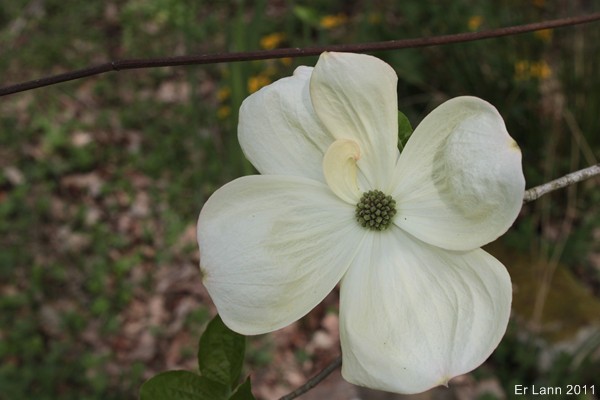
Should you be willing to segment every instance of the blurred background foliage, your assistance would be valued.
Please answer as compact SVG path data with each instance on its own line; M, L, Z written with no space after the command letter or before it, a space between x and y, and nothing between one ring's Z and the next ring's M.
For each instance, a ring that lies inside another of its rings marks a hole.
M118 72L9 96L0 100L0 399L134 399L140 384L155 372L176 367L193 369L198 336L214 310L199 281L194 226L203 201L223 183L254 170L243 157L236 138L237 112L244 97L278 78L290 75L297 65L314 65L316 57ZM401 39L487 29L598 11L600 3L585 0L477 1L428 2L418 1L274 1L114 0L85 2L72 0L14 0L0 6L0 84L6 85L121 58L137 58ZM597 162L600 152L600 28L594 24L462 44L376 53L399 74L399 107L416 126L426 113L446 99L460 95L474 95L492 102L505 118L509 132L521 146L528 188ZM472 375L476 381L494 379L502 390L480 395L487 398L511 397L512 385L594 385L600 392L600 227L600 192L597 179L551 194L525 207L512 230L490 248L509 268L515 284L514 314L508 334L489 361ZM261 379L260 369L276 368L281 344L265 336L251 339L247 369L257 375L255 385L285 385L272 376ZM299 371L308 374L319 366L318 353L302 348L316 326L309 318L302 324L304 339L285 345L294 352ZM329 302L325 314L335 313L335 303Z

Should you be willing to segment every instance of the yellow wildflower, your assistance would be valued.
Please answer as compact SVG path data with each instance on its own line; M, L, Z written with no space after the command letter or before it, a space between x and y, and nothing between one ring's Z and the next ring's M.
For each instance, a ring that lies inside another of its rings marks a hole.
M264 70L263 69L262 75L266 77L270 77L276 74L277 74L278 70L276 66L276 65L269 63ZM271 82L270 80L269 83Z
M541 79L545 79L551 76L552 72L551 68L547 63L546 61L542 60L540 61L532 64L530 70L530 75L535 78Z
M257 91L264 86L265 86L271 83L271 81L267 76L263 75L256 75L251 77L250 77L247 84L248 91L250 94L253 93Z
M485 19L481 16L479 15L475 15L470 17L467 24L470 31L476 31L482 24L484 20Z
M220 119L226 119L231 113L231 108L228 106L222 106L218 108L217 113L217 117Z
M527 79L529 74L528 75L530 65L528 61L522 60L515 62L515 78L518 80L522 80Z
M290 57L280 58L281 65L282 64L287 67L291 66L293 62L293 59Z
M218 90L216 95L219 102L222 102L226 100L230 97L231 93L231 90L227 87L223 87Z
M285 33L280 32L276 32L265 36L261 38L260 43L261 48L268 50L274 49L275 48L279 46L285 39Z
M333 29L347 23L348 19L349 18L345 15L340 13L341 14L333 15L328 15L321 18L320 22L320 26L325 29Z
M525 80L534 78L537 79L545 79L551 76L552 72L551 68L546 61L542 60L537 62L531 62L524 60L522 60L515 63L515 79L520 80Z
M542 41L547 43L551 41L553 34L553 30L551 29L542 29L544 30L539 30L534 32L534 36Z

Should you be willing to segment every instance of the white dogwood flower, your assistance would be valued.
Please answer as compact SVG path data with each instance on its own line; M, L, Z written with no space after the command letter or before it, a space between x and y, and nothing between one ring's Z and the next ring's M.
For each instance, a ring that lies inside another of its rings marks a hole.
M266 333L285 326L306 315L340 282L340 330L343 359L342 374L349 382L387 391L413 393L446 384L450 378L478 367L496 348L507 327L512 297L510 277L502 264L479 247L502 235L514 221L522 205L525 185L519 148L507 132L501 116L492 105L475 97L460 97L445 102L428 115L415 130L401 154L398 149L397 75L389 65L372 56L344 53L323 53L314 68L298 67L292 76L279 80L247 98L240 109L239 138L243 151L261 175L240 177L217 190L204 205L198 223L202 278L224 322L233 330L246 335Z

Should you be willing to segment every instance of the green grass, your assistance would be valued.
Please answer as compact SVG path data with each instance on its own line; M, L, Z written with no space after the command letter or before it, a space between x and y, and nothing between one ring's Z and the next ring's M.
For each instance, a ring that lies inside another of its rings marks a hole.
M272 61L118 72L10 96L0 100L0 386L5 398L118 399L135 397L146 372L164 369L163 345L150 361L133 360L116 373L120 335L133 303L150 299L159 285L157 272L179 269L183 263L194 262L194 245L178 246L184 229L194 224L203 201L223 183L254 170L243 157L236 138L237 110L248 93L248 80L258 76L271 81L290 74L296 65L314 65L315 56L290 62ZM46 0L8 2L0 11L0 81L5 85L114 59L259 49L261 37L278 31L285 35L281 46L298 47L320 44L367 42L469 31L471 17L481 17L478 30L591 11L577 5L565 10L549 2L500 1L492 4L463 0L442 6L421 2L313 1L281 3L263 1L207 2L169 0L96 2ZM414 125L442 99L468 94L491 101L504 116L510 133L522 147L528 187L593 163L600 153L600 120L596 117L600 104L600 32L595 25L553 31L551 38L530 34L456 45L377 53L399 73L399 106ZM588 255L599 250L593 239L600 223L599 189L583 183L569 199L565 190L524 208L523 214L506 238L507 244L538 257L552 257L555 248L561 247L560 261L596 296L600 293L600 278ZM559 383L581 378L584 369L564 368L575 355L566 353L554 369L538 369L538 353L517 340L522 327L510 332L490 366L490 373L506 384L515 381ZM265 368L271 361L267 338L249 350L250 367ZM183 326L196 338L209 316L208 305L191 313ZM331 30L320 25L323 17L340 15L348 19ZM562 224L567 207L573 222L567 235L552 235ZM542 80L530 66L547 63L552 75ZM166 298L175 305L182 293ZM195 353L184 346L184 360ZM155 327L158 338L166 327ZM598 366L590 358L584 366ZM230 93L219 98L221 88ZM299 351L298 359L310 356Z

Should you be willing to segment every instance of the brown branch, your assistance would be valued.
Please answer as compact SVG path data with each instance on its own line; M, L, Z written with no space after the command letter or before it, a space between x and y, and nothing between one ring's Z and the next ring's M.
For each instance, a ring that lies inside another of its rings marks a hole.
M430 37L355 44L332 45L303 48L287 48L271 50L214 54L206 54L146 59L127 59L117 60L82 69L7 86L0 88L0 97L15 93L113 71L174 66L209 64L293 57L315 56L325 51L351 52L360 53L452 44L519 34L538 30L564 27L593 22L600 20L600 12L592 14L501 28L484 31L453 34Z
M290 400L294 399L307 392L318 384L323 380L336 369L341 366L342 362L342 356L339 356L329 364L322 370L318 374L311 378L301 386L292 392L280 398L279 400Z
M526 203L536 200L543 195L555 190L560 189L573 184L592 177L600 175L600 164L595 164L595 165L568 174L560 178L532 188L527 190L525 193L523 202Z

